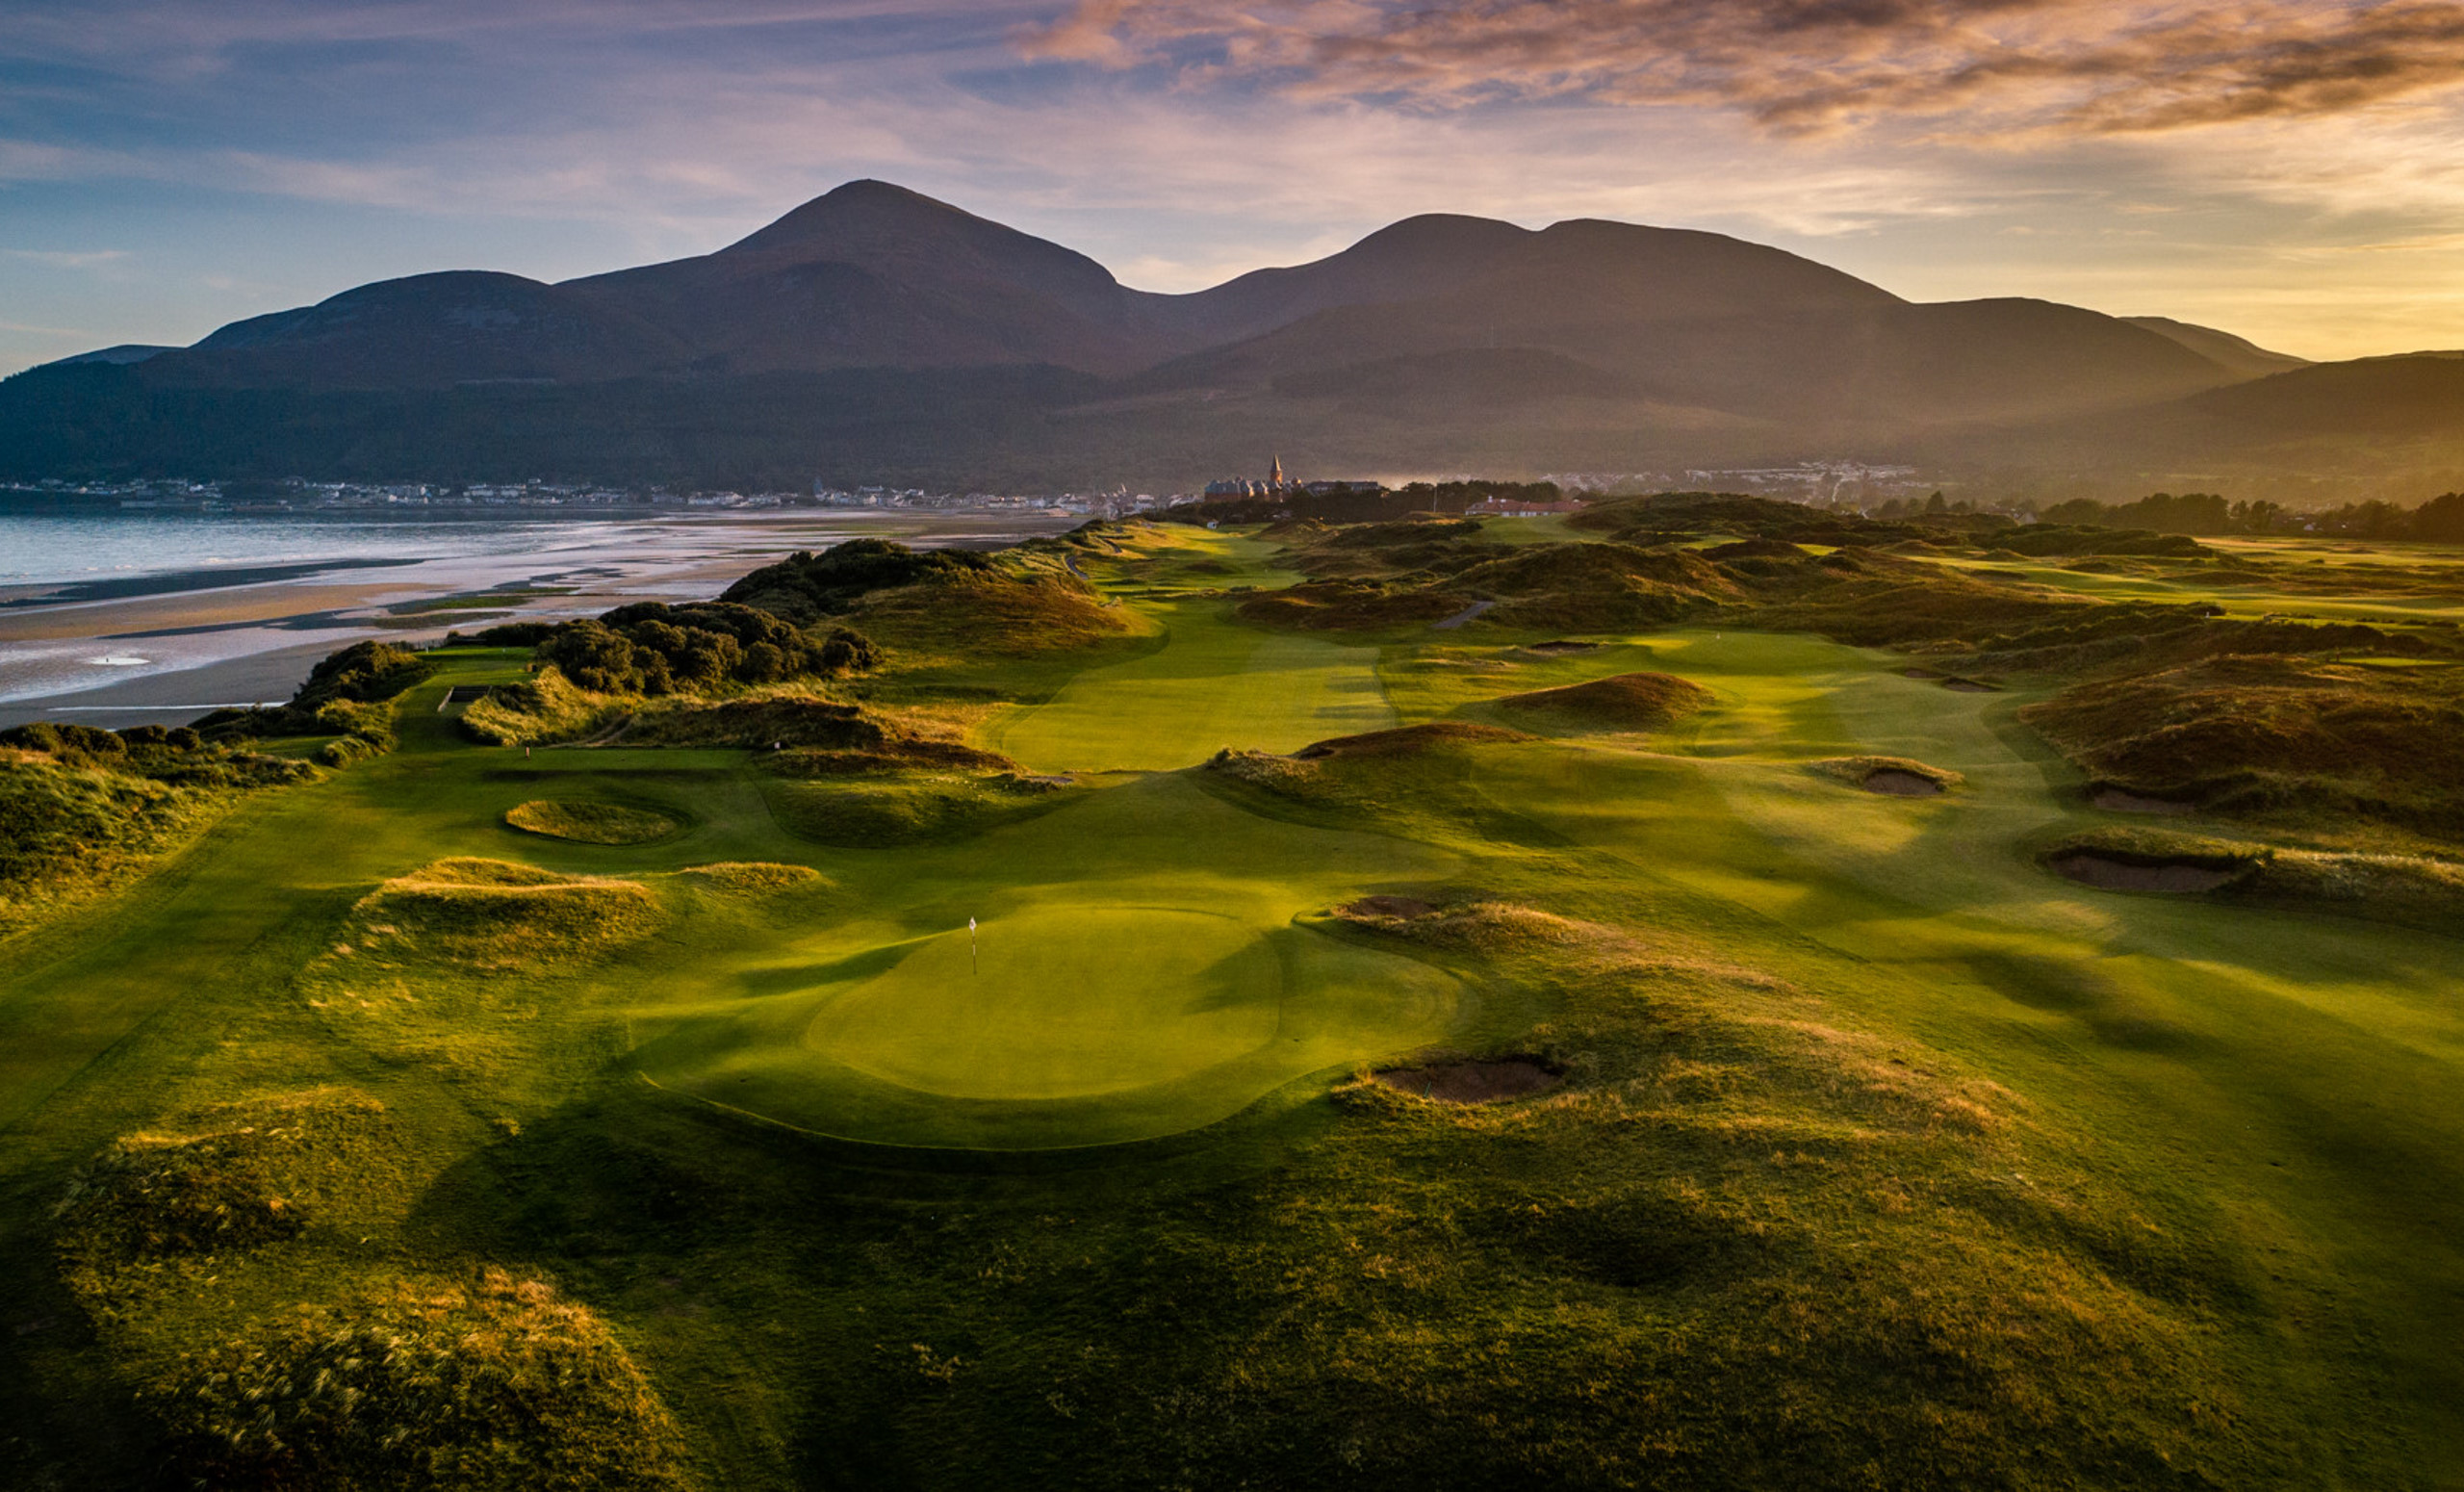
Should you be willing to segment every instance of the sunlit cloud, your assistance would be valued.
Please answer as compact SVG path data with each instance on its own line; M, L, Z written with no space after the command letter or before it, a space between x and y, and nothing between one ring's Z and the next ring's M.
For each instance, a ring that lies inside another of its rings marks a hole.
M1021 34L1029 54L1120 68L1156 64L1191 77L1262 77L1302 95L1344 95L1447 108L1495 101L1575 98L1630 105L1732 107L1777 132L1821 132L1880 118L1960 118L1964 130L2133 133L2257 118L2329 115L2464 85L2464 6L2441 0L2243 0L2237 4L2147 4L2141 0L1261 0L1235 8L1210 0L1084 0L1059 22Z

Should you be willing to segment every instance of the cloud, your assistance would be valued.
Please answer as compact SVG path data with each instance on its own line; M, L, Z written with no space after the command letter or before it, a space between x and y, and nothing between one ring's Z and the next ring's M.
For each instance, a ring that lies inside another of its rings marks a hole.
M64 270L81 270L96 268L121 261L129 257L127 251L116 249L72 251L11 248L0 251L12 258Z
M1353 97L1435 108L1548 99L1735 109L1780 133L1828 133L1881 119L1956 119L1962 132L2133 134L2260 118L2341 114L2410 95L2464 88L2464 5L2451 0L2237 0L2208 5L2143 0L1259 0L1236 8L1212 0L1082 0L1065 17L1018 34L1027 55L1119 67L1160 65L1186 79L1262 79L1302 95Z

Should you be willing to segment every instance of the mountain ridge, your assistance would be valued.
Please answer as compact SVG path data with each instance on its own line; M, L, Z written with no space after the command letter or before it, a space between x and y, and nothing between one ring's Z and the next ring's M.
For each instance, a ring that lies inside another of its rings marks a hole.
M1533 471L1847 457L1901 460L2010 447L2109 467L2185 448L2181 430L2271 430L2184 402L2314 367L2209 327L2016 297L1920 303L1798 254L1715 233L1576 218L1538 228L1450 213L1405 218L1317 261L1253 270L1186 295L1132 290L1091 256L885 181L847 183L711 253L549 283L485 270L449 270L360 285L318 303L230 323L187 348L87 353L0 382L0 449L28 476L250 465L249 476L339 462L457 471L498 460L610 479L802 468L881 480L916 470L1043 473L1063 482L1135 472L1141 481L1194 481L1265 446L1352 469ZM2444 440L2447 411L2436 376L2406 374L2430 391L2402 404L2397 424ZM597 408L636 410L647 426L603 428Z

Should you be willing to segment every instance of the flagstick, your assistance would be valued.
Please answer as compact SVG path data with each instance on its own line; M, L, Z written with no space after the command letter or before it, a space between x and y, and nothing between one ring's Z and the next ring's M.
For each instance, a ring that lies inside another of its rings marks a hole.
M969 927L970 935L970 970L971 976L978 972L977 954L977 924L975 918L970 917Z

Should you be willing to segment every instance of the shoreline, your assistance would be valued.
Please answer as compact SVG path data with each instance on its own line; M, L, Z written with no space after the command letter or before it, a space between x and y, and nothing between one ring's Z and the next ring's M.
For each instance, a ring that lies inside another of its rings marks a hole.
M884 537L938 548L999 545L1067 528L1080 519L834 513L682 516L507 530L533 542L517 548L431 555L352 556L215 568L187 564L142 575L0 588L0 728L46 719L108 726L184 723L216 707L287 699L318 660L355 641L377 637L417 644L509 620L571 620L634 602L707 600L750 571L788 553L861 537Z

